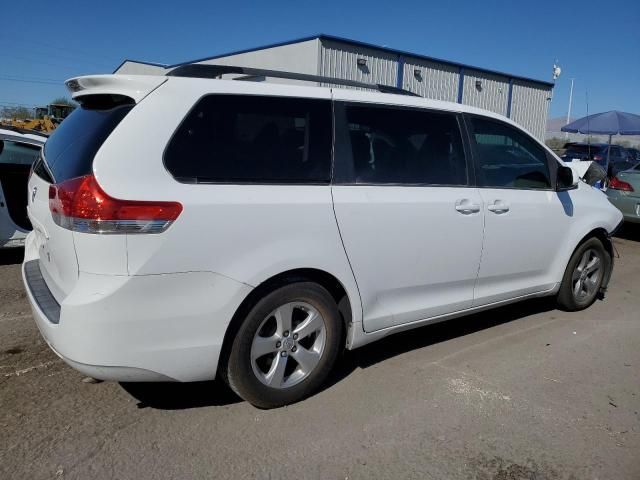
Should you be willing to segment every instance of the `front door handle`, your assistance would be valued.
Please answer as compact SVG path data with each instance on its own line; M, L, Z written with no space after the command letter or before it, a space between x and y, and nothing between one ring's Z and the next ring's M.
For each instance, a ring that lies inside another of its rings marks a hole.
M509 204L501 200L497 200L492 204L488 205L488 210L497 214L502 214L507 212L511 209L510 208Z
M455 207L456 211L466 215L479 212L480 210L480 205L474 203L468 199L461 199L456 201Z

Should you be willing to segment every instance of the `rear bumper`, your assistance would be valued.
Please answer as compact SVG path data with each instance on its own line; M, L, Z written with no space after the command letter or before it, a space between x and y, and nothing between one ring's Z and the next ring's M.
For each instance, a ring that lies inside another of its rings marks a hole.
M117 276L80 273L77 284L72 291L60 304L58 323L42 300L46 295L34 280L33 269L38 259L29 257L28 251L22 269L24 283L35 321L43 337L55 353L76 370L95 378L117 381L198 381L214 379L226 328L236 309L252 287L214 273L196 272L139 276Z

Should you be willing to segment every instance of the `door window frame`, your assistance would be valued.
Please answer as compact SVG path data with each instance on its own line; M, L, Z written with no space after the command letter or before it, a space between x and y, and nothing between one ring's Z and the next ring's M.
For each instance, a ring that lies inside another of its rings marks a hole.
M334 125L333 154L332 185L341 186L354 186L405 187L456 188L475 188L475 167L472 157L471 147L462 116L460 112L391 104L351 101L333 100ZM360 107L401 110L442 115L448 115L455 117L462 144L467 175L467 182L463 185L432 184L420 182L412 183L399 182L395 183L363 182L356 182L355 177L354 164L346 110L349 106Z
M475 118L485 121L494 123L516 131L520 134L523 135L540 148L545 155L545 163L549 177L550 184L550 188L537 188L498 186L483 185L478 174L476 174L476 180L475 184L477 188L486 189L520 190L533 191L541 191L545 192L557 190L557 172L559 163L543 144L523 130L513 125L498 119L477 114L463 113L462 115L472 153L474 168L475 173L481 168L480 161L480 155L478 151L478 145L475 138L475 134L472 120Z

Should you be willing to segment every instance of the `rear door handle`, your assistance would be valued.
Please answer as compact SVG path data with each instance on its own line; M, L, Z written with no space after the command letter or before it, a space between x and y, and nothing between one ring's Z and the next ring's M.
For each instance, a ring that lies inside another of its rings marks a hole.
M476 213L480 211L480 205L478 204L472 203L472 201L468 199L461 199L456 201L455 207L456 211L457 211L463 214L469 214Z
M488 205L487 209L492 212L497 213L495 214L500 214L508 212L510 208L509 204L501 200L497 200L492 204Z

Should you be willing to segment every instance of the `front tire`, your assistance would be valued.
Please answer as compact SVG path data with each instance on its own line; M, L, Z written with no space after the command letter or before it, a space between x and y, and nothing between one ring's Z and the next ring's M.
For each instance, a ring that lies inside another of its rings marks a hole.
M577 311L585 309L594 303L611 266L611 257L604 247L603 243L595 236L585 241L576 249L569 262L558 293L557 302L562 309L568 311Z
M312 394L326 379L334 364L339 351L342 335L340 315L334 300L327 290L315 283L302 282L284 286L269 293L255 304L240 327L233 341L225 368L224 376L232 390L242 398L259 408L273 408L296 402Z

